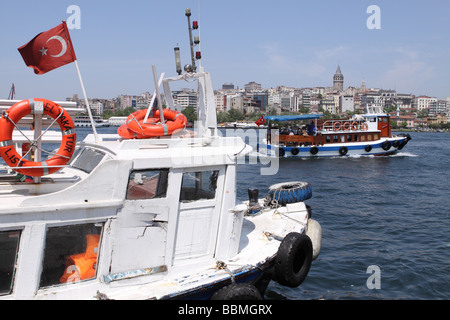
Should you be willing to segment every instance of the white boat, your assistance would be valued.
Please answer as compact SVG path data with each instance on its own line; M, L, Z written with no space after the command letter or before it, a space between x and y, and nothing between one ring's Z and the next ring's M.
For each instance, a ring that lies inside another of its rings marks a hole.
M265 120L269 122L266 138L258 146L259 152L268 156L284 158L340 157L347 156L378 156L391 155L403 149L411 138L409 134L392 135L390 116L379 111L368 110L367 114L357 115L347 120L337 119L321 119L323 114L306 114L279 116L264 116ZM274 129L274 123L279 123L278 127Z
M138 126L128 128L142 127L143 131L135 133L139 138L124 138L116 134L90 134L73 148L76 135L74 124L67 112L55 103L42 99L25 100L9 108L0 120L0 153L5 161L0 178L0 299L261 299L270 280L295 288L306 278L312 262L320 253L321 225L311 218L311 210L304 202L311 197L311 186L304 182L287 182L269 187L265 198L258 199L258 190L249 189L249 201L236 203L237 156L249 153L252 149L239 137L223 137L217 132L216 111L210 74L204 71L188 68L186 73L163 79L162 83L169 110L174 108L170 87L172 81L197 81L199 85L199 116L195 135L186 129L152 138L141 137L155 127L169 130L178 120L148 123L140 120ZM35 131L12 132L24 112L55 120L63 133L53 134L43 127L41 137L38 122ZM41 142L61 142L62 147L46 161L40 161ZM29 142L35 160L26 160L31 153L23 146Z
M76 127L83 128L87 128L92 127L92 123L90 117L88 116L75 116L74 120L75 124ZM99 116L93 116L93 121L95 125L96 128L105 127L109 127L110 125L109 121L103 119Z

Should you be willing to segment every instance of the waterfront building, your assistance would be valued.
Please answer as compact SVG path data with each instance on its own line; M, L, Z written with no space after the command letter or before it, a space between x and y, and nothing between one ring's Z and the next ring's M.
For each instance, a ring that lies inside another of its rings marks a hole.
M355 111L354 104L354 96L352 95L342 95L338 98L340 99L339 102L340 111L343 113L348 112L353 112Z
M437 102L437 98L425 96L419 96L412 99L412 107L416 109L417 111L428 110L429 110L431 103L436 102Z
M261 91L262 89L262 85L257 83L253 81L245 85L244 84L244 88L246 92L257 91Z

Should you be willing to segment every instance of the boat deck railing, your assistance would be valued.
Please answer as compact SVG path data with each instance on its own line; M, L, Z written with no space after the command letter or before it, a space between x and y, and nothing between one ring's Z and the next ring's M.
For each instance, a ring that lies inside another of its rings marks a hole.
M329 120L325 121L320 129L323 131L334 131L332 132L341 131L366 131L368 130L368 126L366 122L362 120L350 120L346 119L348 120Z

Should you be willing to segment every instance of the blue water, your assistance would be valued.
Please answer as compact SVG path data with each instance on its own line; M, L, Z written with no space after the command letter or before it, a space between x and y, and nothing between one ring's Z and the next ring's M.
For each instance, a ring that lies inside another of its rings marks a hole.
M412 139L398 155L384 157L337 158L280 161L278 173L272 176L262 176L259 164L240 165L238 171L238 199L247 200L247 187L259 188L261 197L265 195L269 185L285 181L308 181L312 185L313 197L306 201L312 208L312 215L322 226L322 249L319 257L313 264L305 282L298 289L287 288L271 282L266 293L267 299L450 299L450 238L449 211L450 205L450 133L410 133ZM367 280L374 273L367 269L371 266L379 267L379 286L369 290Z
M450 133L410 133L412 139L398 155L384 157L323 158L302 160L281 160L276 175L261 175L261 169L267 166L249 160L238 166L238 200L248 200L248 187L260 189L260 197L264 197L269 186L276 183L290 181L309 181L312 187L313 197L306 201L312 208L312 215L322 226L322 247L320 255L313 263L308 276L301 286L294 289L281 286L274 282L270 282L265 299L309 300L314 299L450 299L450 227L449 223L450 199ZM379 268L379 288L368 289L367 282L372 273L366 272L371 265ZM79 142L87 133L91 133L91 129L77 129ZM116 132L117 128L112 127L98 130L107 133Z

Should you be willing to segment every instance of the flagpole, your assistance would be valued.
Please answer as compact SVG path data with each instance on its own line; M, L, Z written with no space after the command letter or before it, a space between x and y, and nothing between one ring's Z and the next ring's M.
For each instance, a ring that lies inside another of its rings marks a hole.
M95 139L95 142L98 142L98 137L97 132L95 127L95 123L93 119L91 110L86 93L82 79L77 60L74 61L76 68L77 72L81 86L84 97L85 102L89 116Z

